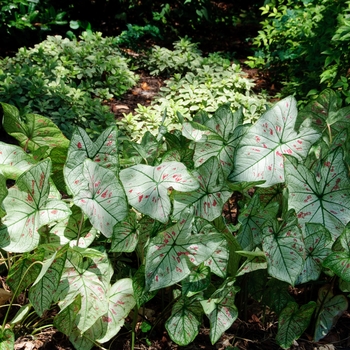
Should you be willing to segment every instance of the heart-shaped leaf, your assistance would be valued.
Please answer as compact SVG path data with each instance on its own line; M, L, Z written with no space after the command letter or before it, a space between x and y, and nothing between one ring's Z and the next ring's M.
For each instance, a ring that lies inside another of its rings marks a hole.
M91 327L97 320L108 312L108 302L106 298L108 294L109 284L113 271L106 254L91 248L80 249L76 247L69 250L65 269L61 277L61 281L55 295L55 300L59 300L60 309L63 310L68 306L77 295L81 294L81 308L77 322L77 326L82 333Z
M307 223L320 223L332 234L332 238L335 239L339 236L350 219L350 184L347 173L348 173L343 161L343 154L341 148L338 148L327 157L322 163L316 175L302 164L297 164L292 158L288 158L285 165L286 181L290 195L288 202L289 208L294 208L297 214L299 224L304 225Z
M326 285L319 289L317 304L318 305L317 314L318 316L316 320L315 327L314 340L318 341L326 336L328 333L334 326L339 318L348 307L348 303L347 299L345 295L334 295L330 288L330 285Z
M341 235L339 239L340 243L344 250L345 251L336 251L327 256L323 262L323 266L330 269L341 278L346 282L350 282L350 229L346 228Z
M330 234L324 226L320 224L314 224L308 223L305 225L304 240L306 255L303 267L299 277L298 276L297 284L305 283L311 280L317 280L319 277L322 270L322 262L332 253L331 249L333 242Z
M16 252L23 252L30 251L36 248L39 242L40 236L39 229L42 227L64 219L70 214L70 210L64 202L51 197L50 190L49 179L51 167L51 161L47 159L33 166L19 177L15 186L11 187L8 192L8 196L4 199L3 204L7 214L3 219L0 228L0 246L7 251Z
M193 267L199 265L211 256L222 242L224 238L212 227L210 232L208 228L205 234L201 233L197 234L191 234L192 226L192 218L188 215L187 218L170 227L150 240L146 258L146 285L149 290L157 290L174 284L184 279L190 274Z
M300 273L304 261L305 249L302 235L296 218L293 211L290 211L287 215L285 221L281 223L273 222L273 226L268 226L263 229L263 238L262 245L268 264L268 271L271 276L294 285Z
M95 228L102 232L107 238L112 236L114 226L119 222L125 218L128 212L128 207L123 188L113 171L103 167L87 158L83 163L82 174L79 189L75 194L73 199L75 204L81 208Z
M120 177L126 192L129 202L136 210L153 218L163 223L167 223L171 209L171 205L168 193L168 189L174 189L181 192L188 192L196 190L199 186L198 182L193 176L188 173L186 168L182 163L176 162L165 162L155 167L141 164L124 169L120 173Z
M278 102L274 107L269 110L247 131L236 149L234 161L234 168L229 178L230 181L251 181L266 180L262 187L269 187L275 184L284 182L284 159L283 154L290 154L300 160L306 157L312 144L318 140L320 136L315 130L302 124L298 133L294 130L297 113L296 100L290 96Z
M189 299L191 298L182 297L173 306L171 315L167 321L166 320L165 326L171 339L177 344L181 346L185 346L192 342L198 334L200 325L201 325L203 312L200 302L195 298Z
M128 216L123 220L119 223L114 226L113 231L110 252L133 252L135 249L138 242L138 229L139 225L136 218L136 214L134 212L130 212Z
M299 308L297 303L293 302L288 303L287 307L284 309L282 311L278 321L278 331L276 337L276 342L284 349L289 349L295 340L301 336L308 326L310 322L313 313L316 307L316 303L312 301L307 304L302 306Z
M58 127L48 118L35 114L27 114L22 120L19 116L18 110L13 106L3 103L1 103L4 113L3 125L6 132L18 140L21 146L26 150L34 151L43 146L49 146L49 148L59 147L68 148L69 142Z
M80 128L76 129L72 136L68 151L67 160L63 171L67 185L73 195L79 192L81 186L85 188L85 183L83 173L83 168L85 159L89 158L103 167L110 170L116 174L117 174L118 170L117 135L115 127L110 127L103 131L95 143L92 141L84 130Z
M232 193L225 187L225 177L219 165L217 157L211 157L203 164L193 174L198 181L200 186L198 190L191 192L179 193L175 193L174 198L174 206L173 217L177 220L182 216L182 212L188 208L194 208L194 214L207 220L212 221L219 216L222 215L222 210L224 205Z
M212 344L216 343L220 337L233 323L237 319L238 315L238 311L234 303L236 293L240 290L234 285L234 281L230 281L229 278L221 287L216 290L208 300L201 301L204 312L209 319L210 325L210 338Z

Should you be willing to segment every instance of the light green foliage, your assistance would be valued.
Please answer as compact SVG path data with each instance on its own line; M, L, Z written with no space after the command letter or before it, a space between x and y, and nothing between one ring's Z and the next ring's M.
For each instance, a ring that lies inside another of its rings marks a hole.
M266 99L262 96L255 95L252 91L254 83L247 78L238 65L232 64L217 53L211 54L207 57L203 57L195 44L186 38L184 38L174 44L175 48L173 51L165 48L156 47L147 60L148 67L155 73L165 72L174 75L165 81L165 86L161 88L159 97L155 99L149 107L138 105L136 115L128 114L117 124L134 138L139 138L147 130L156 135L160 124L171 130L180 127L178 116L178 112L187 120L191 120L198 111L204 111L210 114L217 110L220 105L230 103L233 111L242 106L244 107L245 122L255 120L266 108ZM167 116L164 122L164 112Z
M205 316L210 322L210 340L214 345L239 316L242 307L236 295L241 288L243 294L251 294L264 309L271 309L280 320L275 342L287 349L310 325L316 341L325 336L348 306L348 296L339 291L338 282L349 282L349 197L348 157L343 157L349 148L344 135L350 129L344 118L344 109L330 90L326 90L298 116L295 99L290 96L279 102L261 116L255 124L245 124L241 108L233 113L226 103L211 115L202 110L191 122L182 120L182 131L174 130L154 136L145 132L140 143L127 139L122 145L115 127L106 128L96 141L92 141L82 128L76 128L69 144L63 134L43 117L34 113L20 120L17 109L3 103L3 128L20 141L22 147L0 143L0 204L1 208L0 243L2 250L11 256L12 264L8 270L7 282L15 296L21 292L26 294L39 318L54 304L60 311L54 318L54 326L68 336L77 350L90 350L94 345L106 343L119 332L132 308L138 309L153 298L157 292L165 289L174 292L167 311L173 310L164 323L170 338L181 346L186 346L195 339ZM221 216L226 201L235 191L241 192L237 225L233 227ZM4 348L11 346L17 328L27 317L24 312L10 324L6 318L1 329L0 345ZM319 291L317 300L306 300L301 307L288 291L299 283ZM61 177L51 177L51 162L60 170ZM49 136L47 147L42 136L46 129ZM35 142L29 142L32 129ZM8 179L16 180L7 188ZM270 176L271 171L277 172L275 177ZM12 329L4 329L7 322ZM328 283L330 274L335 277Z
M101 33L92 34L85 32L79 40L64 39L60 36L50 37L31 49L21 48L14 58L6 58L0 62L0 101L14 104L24 113L39 113L51 119L67 136L71 135L74 125L79 125L85 128L90 133L98 133L114 122L114 115L110 112L108 107L101 104L103 100L116 96L120 96L136 83L136 76L129 70L126 59L120 54L117 44L113 38L103 38Z

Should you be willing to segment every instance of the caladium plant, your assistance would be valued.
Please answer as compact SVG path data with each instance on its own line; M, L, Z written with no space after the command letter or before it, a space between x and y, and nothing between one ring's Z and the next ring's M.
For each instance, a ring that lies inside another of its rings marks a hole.
M168 132L162 129L158 137L146 132L139 144L127 139L122 145L115 127L107 129L93 142L82 128L77 128L68 142L57 127L43 117L33 114L22 118L13 106L3 104L3 129L18 140L19 146L0 143L0 247L11 263L7 272L7 282L15 297L20 293L28 293L29 302L22 310L34 309L39 317L43 317L53 305L58 309L54 317L54 326L68 336L76 349L88 350L113 338L123 326L133 308L134 322L128 326L135 333L137 310L150 303L160 290L173 291L169 309L164 309L165 328L172 340L183 347L195 340L205 316L210 322L210 339L213 345L240 315L242 310L237 293L248 294L277 315L279 322L276 342L286 349L312 324L315 341L326 335L347 306L347 296L334 288L337 281L341 290L348 291L350 196L348 169L348 107L341 108L334 93L328 90L298 115L295 98L289 97L279 102L269 110L253 125L245 124L242 109L232 112L228 105L221 106L212 117L201 111L192 121L186 121L179 115L183 131ZM298 288L298 284L320 286L317 300L308 300L300 306L288 291L291 286ZM13 319L9 328L6 317L1 329L0 348L11 348L15 340L15 326L25 318L24 314ZM233 223L223 217L238 197L238 207L230 213L236 219Z

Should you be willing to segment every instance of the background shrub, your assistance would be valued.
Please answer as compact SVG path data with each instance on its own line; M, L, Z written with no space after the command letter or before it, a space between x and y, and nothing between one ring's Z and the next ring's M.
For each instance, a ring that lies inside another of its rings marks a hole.
M128 68L128 62L120 53L114 38L103 38L101 33L90 34L86 32L82 36L80 41L65 39L59 36L51 36L31 49L21 48L14 58L6 58L0 62L0 101L13 104L24 114L29 112L36 113L46 116L55 122L69 138L74 125L79 125L85 128L91 133L97 133L115 121L107 106L103 106L101 102L114 96L119 96L123 94L136 83L137 76Z

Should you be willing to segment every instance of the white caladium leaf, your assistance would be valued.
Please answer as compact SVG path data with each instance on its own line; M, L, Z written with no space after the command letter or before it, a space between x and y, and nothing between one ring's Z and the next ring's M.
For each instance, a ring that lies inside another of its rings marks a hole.
M171 205L168 193L169 188L181 192L189 192L198 189L199 185L198 181L190 174L182 163L173 161L171 162L165 162L155 167L141 164L124 169L120 173L120 177L126 192L129 202L136 210L153 218L163 223L167 223L171 210Z
M33 166L18 178L16 185L9 189L8 195L3 202L4 210L8 213L3 219L0 228L0 246L7 251L16 252L23 252L30 251L36 248L39 243L40 235L39 230L42 226L53 224L57 221L63 220L71 213L66 204L62 201L51 197L50 190L49 179L51 167L51 161L47 159Z
M71 208L72 214L66 219L61 221L51 228L50 233L48 239L50 243L57 243L61 245L69 244L71 247L76 246L83 248L90 246L94 240L98 232L84 216L84 214L79 207L73 205Z
M91 248L81 249L77 247L69 250L65 269L62 274L60 283L55 294L55 300L59 301L59 306L62 311L69 306L72 301L77 295L81 294L81 308L77 322L77 326L82 333L89 329L97 320L108 312L108 302L107 297L111 278L113 271L108 258L106 254Z
M331 289L331 285L326 285L321 287L318 294L317 305L317 314L318 316L315 323L315 328L314 339L316 342L325 337L328 333L335 325L340 316L348 309L348 301L346 296L341 294L339 295L334 295Z
M276 342L284 349L289 349L292 345L294 341L298 339L302 335L309 325L313 314L316 307L316 303L312 301L307 304L303 305L299 308L298 304L295 302L289 302L288 304L282 311L278 321L278 331L276 337Z
M82 173L79 190L75 195L73 199L75 204L80 207L87 216L94 227L100 231L107 237L111 237L115 225L126 217L128 212L128 206L123 187L113 171L109 170L90 160L86 159L83 164Z
M203 309L199 301L194 298L190 299L191 298L182 297L173 306L171 315L166 322L165 326L171 339L177 344L181 346L185 346L192 342L198 334L200 326L202 322Z
M332 244L334 243L328 230L321 224L317 224L307 223L305 226L304 236L304 240L305 248L306 255L302 270L297 280L296 284L300 284L305 283L311 280L317 280L319 277L322 270L322 264L326 257L330 255L332 251Z
M212 226L212 231L207 230L205 233L191 234L192 226L192 218L188 216L150 240L146 258L145 274L146 276L146 288L149 290L157 290L175 284L188 276L191 272L191 267L199 265L210 257L220 245L224 238Z
M233 323L237 319L238 315L238 311L234 303L236 293L240 290L234 285L234 281L227 279L222 287L216 290L208 300L204 300L200 302L203 308L204 312L209 319L210 325L210 335L211 343L214 344L218 341L220 337Z
M304 261L305 249L302 235L296 218L293 211L290 211L285 221L280 224L276 222L273 226L268 226L263 228L263 238L262 245L268 264L268 271L271 276L288 283L294 285L300 273Z
M103 131L95 143L92 141L84 130L80 128L76 129L72 136L65 165L63 170L66 182L69 189L73 195L79 192L80 188L85 187L85 183L83 173L83 168L85 159L89 158L103 167L110 170L116 174L118 170L118 166L117 141L116 143L117 136L116 127L110 127Z
M137 246L139 233L138 232L139 223L137 221L135 212L130 212L128 216L122 221L114 226L112 238L110 252L133 252Z
M348 171L343 162L343 154L341 148L337 148L334 152L330 153L320 166L319 171L315 174L311 171L301 164L296 164L292 158L286 160L286 181L289 192L289 198L288 202L289 208L295 208L300 225L307 223L321 223L332 235L333 239L337 239L350 219L350 183L348 177Z
M306 125L302 125L298 134L294 129L297 116L297 104L295 98L291 96L280 101L272 108L262 115L257 122L249 129L241 140L236 150L234 160L234 168L229 178L233 182L266 180L262 187L269 187L275 184L284 182L284 154L294 155L299 161L306 157L312 144L318 140L320 136L318 132Z
M225 177L216 157L211 157L203 164L193 174L199 182L200 186L198 190L190 192L180 193L176 192L174 196L174 204L173 217L177 220L182 216L182 212L188 208L194 208L194 215L201 217L209 221L212 221L216 218L222 215L222 210L224 205L232 193L225 187Z

